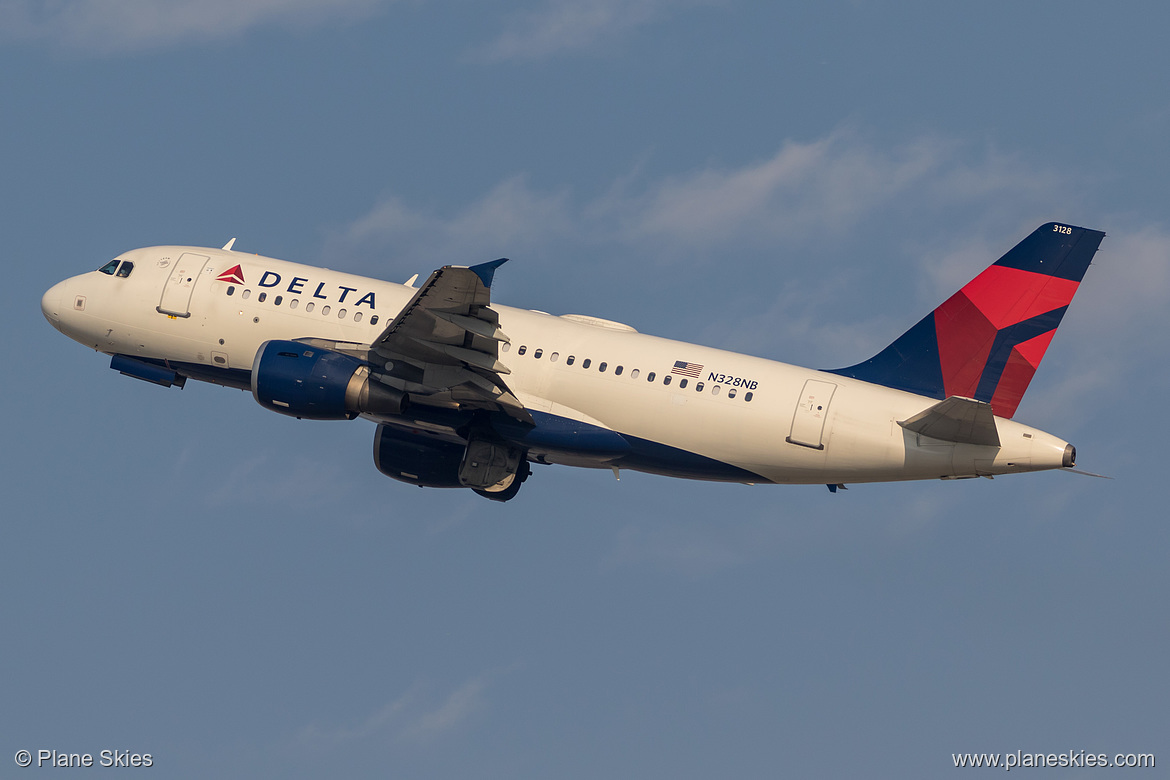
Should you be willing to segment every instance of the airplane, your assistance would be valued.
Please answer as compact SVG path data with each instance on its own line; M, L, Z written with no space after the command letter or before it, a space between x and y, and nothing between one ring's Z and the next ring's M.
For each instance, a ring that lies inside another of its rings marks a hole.
M1073 445L1012 418L1105 233L1055 222L1041 226L875 356L846 368L817 370L640 333L628 325L592 316L551 314L493 304L490 293L494 276L506 258L467 267L443 265L416 289L417 276L401 284L235 251L233 238L222 249L164 245L128 251L91 272L68 278L43 293L42 314L63 335L111 357L110 366L122 374L165 387L183 388L188 378L249 391L261 407L311 421L365 418L376 423L372 458L380 473L415 486L469 489L491 500L510 501L538 465L552 464L640 472L719 482L827 485L832 493L853 483L984 477L1074 467L1077 454Z

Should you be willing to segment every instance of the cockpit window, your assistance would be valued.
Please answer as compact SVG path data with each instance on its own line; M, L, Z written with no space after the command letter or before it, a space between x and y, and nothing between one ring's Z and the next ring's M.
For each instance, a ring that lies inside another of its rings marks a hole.
M118 270L116 276L120 278L125 278L129 276L133 269L133 263L129 261L123 261Z
M103 273L109 275L113 275L117 266L118 266L119 261L116 259L110 261L99 269L98 270Z

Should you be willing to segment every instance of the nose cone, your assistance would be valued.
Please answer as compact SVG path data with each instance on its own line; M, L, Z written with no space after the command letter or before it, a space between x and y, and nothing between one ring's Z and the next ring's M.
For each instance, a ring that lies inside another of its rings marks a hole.
M60 325L61 307L61 303L64 297L64 289L65 283L62 282L55 285L45 292L42 298L41 305L42 313L51 325L59 329Z

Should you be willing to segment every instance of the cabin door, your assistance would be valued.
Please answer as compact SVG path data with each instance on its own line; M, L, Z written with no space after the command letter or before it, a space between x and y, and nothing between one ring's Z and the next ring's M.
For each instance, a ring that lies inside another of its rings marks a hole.
M183 253L175 264L173 271L165 284L159 304L156 308L158 312L172 316L185 318L190 316L189 306L194 286L209 258L205 256L191 253Z

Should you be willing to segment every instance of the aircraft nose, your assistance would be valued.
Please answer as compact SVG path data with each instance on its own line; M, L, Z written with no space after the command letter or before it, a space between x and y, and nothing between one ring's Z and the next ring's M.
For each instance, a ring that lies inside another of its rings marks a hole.
M60 326L60 312L61 302L64 297L64 289L65 283L61 282L53 286L46 291L42 297L41 306L42 312L47 321L56 328Z

